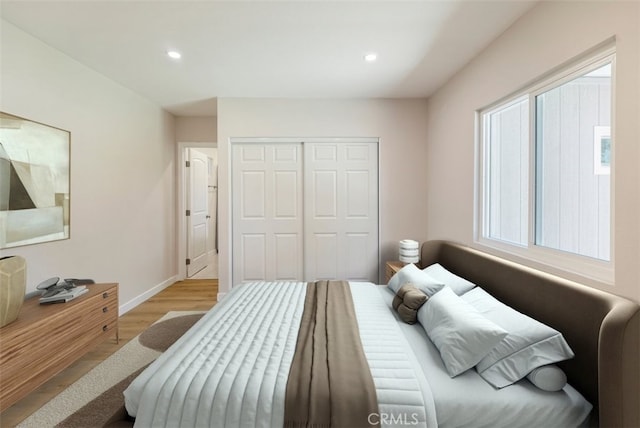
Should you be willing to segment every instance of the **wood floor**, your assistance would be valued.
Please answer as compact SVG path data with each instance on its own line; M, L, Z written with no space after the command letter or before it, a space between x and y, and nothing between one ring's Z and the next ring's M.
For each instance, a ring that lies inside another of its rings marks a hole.
M208 310L215 304L218 290L218 280L186 280L177 282L119 318L119 343L112 339L100 344L70 366L29 395L0 414L0 427L14 427L101 362L107 358L169 311Z

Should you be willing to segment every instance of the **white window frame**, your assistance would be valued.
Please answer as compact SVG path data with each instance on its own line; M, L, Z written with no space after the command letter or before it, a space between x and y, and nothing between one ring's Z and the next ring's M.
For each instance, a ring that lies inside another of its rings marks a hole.
M615 72L616 68L615 46L609 46L559 69L553 71L533 84L490 105L476 111L476 191L474 233L474 239L477 245L514 256L525 261L530 261L556 274L571 277L578 277L609 285L613 285L615 278L614 266L615 254L614 236L615 226L615 185L614 174L611 175L610 194L610 260L606 261L537 245L535 241L536 201L535 153L536 147L536 108L535 104L536 96L544 93L606 64L611 63L612 70L611 131L611 171L615 171ZM485 191L488 187L489 174L485 170L488 160L488 146L485 142L488 131L485 127L485 115L506 107L528 97L529 120L528 223L528 243L524 246L488 237L488 206Z

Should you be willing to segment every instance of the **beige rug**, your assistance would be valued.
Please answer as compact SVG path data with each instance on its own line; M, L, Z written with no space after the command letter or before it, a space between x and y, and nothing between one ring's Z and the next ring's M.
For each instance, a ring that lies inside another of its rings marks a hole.
M136 375L154 360L202 316L203 312L170 312L128 343L18 425L23 428L64 427L75 427L132 426L132 422L127 420L123 408L122 392Z

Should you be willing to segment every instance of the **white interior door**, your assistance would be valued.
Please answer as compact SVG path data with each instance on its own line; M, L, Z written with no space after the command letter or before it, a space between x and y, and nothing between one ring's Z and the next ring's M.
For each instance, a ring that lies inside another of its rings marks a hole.
M209 240L207 244L209 251L218 250L217 241L218 209L217 205L218 187L218 167L217 148L211 150L212 153L209 158L209 177L208 181L209 207L210 218L209 225L209 232L208 236Z
M303 276L303 248L302 157L302 144L234 144L232 155L233 264L232 279L234 283L253 280L297 280Z
M373 143L304 143L305 215L305 280L328 279L362 280L378 283L378 157L377 144Z
M190 277L207 266L207 253L209 209L208 204L208 181L209 177L208 164L208 158L205 154L190 148L188 152L189 165L187 177L187 252L187 277Z

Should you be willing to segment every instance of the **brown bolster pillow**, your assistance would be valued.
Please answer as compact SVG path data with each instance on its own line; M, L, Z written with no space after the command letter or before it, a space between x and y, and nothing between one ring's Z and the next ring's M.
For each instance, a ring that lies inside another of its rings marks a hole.
M406 283L398 289L392 303L393 308L397 311L401 320L409 324L415 324L417 321L417 310L427 301L428 297L427 295L410 283Z

